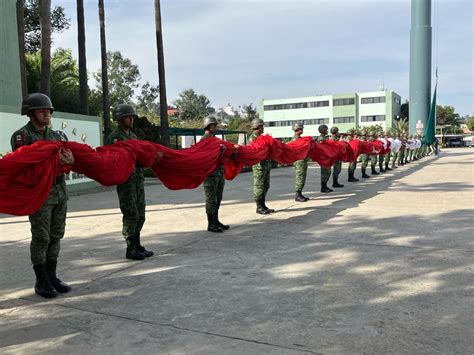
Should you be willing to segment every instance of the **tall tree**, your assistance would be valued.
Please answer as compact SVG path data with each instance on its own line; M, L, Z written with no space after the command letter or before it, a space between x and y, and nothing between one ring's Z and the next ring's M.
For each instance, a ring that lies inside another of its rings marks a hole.
M198 120L202 119L210 114L215 112L215 109L211 105L209 99L204 95L197 95L193 89L187 89L180 94L178 99L174 102L178 110L178 118L183 121L195 120L198 119Z
M40 0L17 0L22 3L24 14L25 51L28 53L34 53L41 49L41 37L40 14ZM60 6L55 6L51 10L51 29L52 33L60 33L69 28L70 26L70 19L65 16L64 8Z
M78 47L79 69L79 99L80 113L87 115L89 110L88 107L88 87L87 76L86 53L85 23L84 18L84 5L83 0L77 0L77 10L78 32Z
M459 114L455 112L455 108L452 106L447 105L445 106L437 105L436 110L436 124L441 126L441 125L445 126L449 125L459 127L461 122L461 120Z
M41 56L42 62L41 68L40 91L41 92L49 96L50 95L51 61L51 0L40 0L40 13L41 35Z
M107 74L109 102L111 107L123 103L132 103L133 98L135 91L139 86L140 77L140 73L137 65L133 64L129 58L124 58L118 50L113 52L107 52L106 68ZM103 77L103 68L97 73L93 75L99 85L98 90L100 94L103 93L101 89Z
M156 38L157 50L158 72L159 77L160 99L160 123L161 144L166 146L170 145L169 129L169 125L167 111L168 107L167 104L164 60L163 43L162 34L161 13L160 0L155 0L155 24Z
M110 113L109 93L108 86L107 63L106 39L105 30L105 19L104 0L98 0L99 17L100 25L100 33L101 55L101 73L102 95L103 117L103 128L104 132L103 141L104 143L111 132Z

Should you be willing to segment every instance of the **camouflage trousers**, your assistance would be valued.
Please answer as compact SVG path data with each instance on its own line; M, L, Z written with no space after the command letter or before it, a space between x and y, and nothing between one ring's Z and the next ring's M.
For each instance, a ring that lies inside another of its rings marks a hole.
M342 167L342 160L337 160L334 164L332 169L333 179L336 180L337 180L340 174Z
M392 166L395 166L398 160L399 152L395 152L393 155L392 164Z
M225 183L224 172L223 166L221 166L213 173L206 178L204 182L204 188L206 200L206 214L212 214L217 213L220 206L222 200L224 187Z
M270 181L271 161L269 160L267 161L263 161L257 164L252 167L253 175L253 196L255 201L257 202L265 198L268 191L270 187Z
M357 160L353 160L355 161L350 162L348 168L348 172L349 174L353 174L355 172L357 165Z
M35 213L29 216L31 226L32 240L31 238L30 249L31 261L33 265L39 265L44 264L48 261L56 262L60 251L60 241L63 237L65 232L65 227L67 208L67 197L54 204L45 204Z
M377 158L378 158L378 164L380 169L382 169L384 164L385 159L385 155L383 154L379 154Z
M371 168L374 169L375 169L375 168L377 164L378 158L377 160L378 156L376 155L370 155L371 164Z
M400 149L398 158L398 162L400 165L403 161L404 164L405 156L405 150L401 150Z
M331 168L329 168L321 167L321 183L327 183L331 175Z
M295 171L295 191L300 193L303 189L305 185L306 178L308 165L308 161L306 160L299 160L294 163Z
M145 209L146 205L145 201L144 180L144 175L140 172L134 172L125 183L117 186L117 191L119 199L120 208L123 215L122 222L122 233L128 244L128 237L139 234L145 222Z
M369 155L367 154L362 154L360 155L361 163L361 169L364 170L367 168L369 160Z
M388 166L389 165L392 154L390 150L385 156L384 163L385 161L385 166Z

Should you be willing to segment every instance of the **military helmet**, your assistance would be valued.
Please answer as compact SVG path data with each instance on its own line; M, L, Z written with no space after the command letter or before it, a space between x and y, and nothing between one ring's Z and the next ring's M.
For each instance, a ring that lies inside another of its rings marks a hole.
M256 118L251 121L251 127L252 129L256 129L260 126L264 126L264 122L263 120L259 118Z
M293 131L302 130L304 129L304 125L302 123L298 122L297 122L293 124Z
M114 120L118 121L124 116L130 115L134 118L137 118L136 112L132 106L128 104L118 104L113 110L113 116Z
M355 130L354 129L350 129L348 130L347 131L347 135L353 136L355 134Z
M360 132L361 137L362 136L366 136L367 135L367 131L364 129L363 128Z
M328 127L328 126L324 124L323 124L319 126L318 129L319 133L322 133L326 131L327 133Z
M338 127L334 127L336 126L332 127L330 130L330 133L334 135L339 133L339 131Z
M23 99L22 104L21 111L21 115L27 115L31 110L40 109L50 109L51 113L55 110L50 99L47 95L40 93L33 93L28 95Z
M218 122L216 118L212 116L209 116L205 118L203 122L203 129L207 129L209 125L214 124L218 125Z

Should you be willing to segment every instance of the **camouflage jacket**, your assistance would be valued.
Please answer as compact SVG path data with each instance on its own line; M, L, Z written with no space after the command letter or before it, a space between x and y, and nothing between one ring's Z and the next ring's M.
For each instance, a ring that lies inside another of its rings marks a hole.
M129 131L128 133L124 131L120 128L117 128L109 135L106 141L106 145L114 144L118 141L125 141L133 139L138 140L138 138L135 133L130 130ZM135 167L135 169L132 175L137 174L143 175L143 168L138 162Z

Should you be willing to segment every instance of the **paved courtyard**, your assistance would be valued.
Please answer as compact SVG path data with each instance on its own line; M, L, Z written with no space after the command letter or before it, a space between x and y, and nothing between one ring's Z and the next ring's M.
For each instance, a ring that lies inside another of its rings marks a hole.
M244 173L226 185L220 219L232 228L222 234L207 233L203 190L169 191L154 179L147 180L147 219L143 232L143 244L159 255L141 262L124 260L125 244L121 236L121 215L115 189L105 189L98 193L70 197L66 232L59 263L59 275L73 285L73 292L51 300L42 299L33 292L34 276L29 259L29 223L26 217L0 216L0 353L88 354L93 353L190 354L419 353L474 353L474 158L474 148L443 150L439 157L429 157L376 177L355 183L347 183L347 165L343 165L342 188L330 194L319 194L319 168L310 166L305 194L312 199L305 203L294 202L294 168L273 169L268 204L278 212L269 216L257 215L251 197L251 173Z

